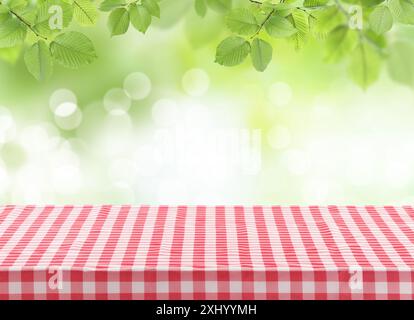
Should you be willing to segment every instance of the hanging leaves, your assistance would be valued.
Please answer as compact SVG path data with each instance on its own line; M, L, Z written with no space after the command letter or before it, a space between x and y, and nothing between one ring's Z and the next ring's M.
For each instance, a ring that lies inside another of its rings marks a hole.
M414 0L368 0L364 1L350 0L283 0L250 0L236 1L241 5L233 9L234 0L194 0L194 11L202 18L211 10L225 15L225 24L231 34L218 44L215 62L225 66L235 66L241 64L250 55L252 67L263 73L272 60L274 42L286 40L292 43L296 49L300 49L312 38L323 41L325 46L325 58L327 62L347 61L350 78L365 89L378 78L382 63L387 58L391 77L397 81L405 83L412 82L409 72L410 68L404 69L403 65L412 65L407 61L410 56L401 53L403 45L393 45L388 52L386 33L397 23L414 25ZM51 76L54 62L68 68L77 68L92 63L97 57L92 41L82 33L64 30L73 22L89 27L97 23L100 11L108 14L107 25L111 36L118 36L128 32L130 24L139 32L146 33L154 20L162 16L158 0L103 0L98 7L93 0L41 0L33 2L26 0L0 0L0 58L13 63L24 50L24 60L28 70L37 80L44 80ZM360 5L363 29L351 28L350 20L356 19L348 10L350 5ZM403 57L404 61L400 62L398 57Z

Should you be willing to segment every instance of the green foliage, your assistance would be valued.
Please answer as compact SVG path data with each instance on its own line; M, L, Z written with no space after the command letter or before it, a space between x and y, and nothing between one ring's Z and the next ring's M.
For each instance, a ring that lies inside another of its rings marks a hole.
M382 34L388 31L392 28L393 24L393 17L389 8L385 6L380 6L376 8L375 8L370 15L369 20L370 28L377 34Z
M251 48L251 53L252 63L256 70L262 72L266 69L272 58L272 52L273 50L271 45L267 42L261 39L257 38L255 38L252 43Z
M414 0L224 0L194 0L194 11L201 17L205 17L212 10L225 16L225 23L230 34L218 45L216 53L216 62L225 66L235 66L241 64L250 54L252 66L258 71L263 72L271 62L274 44L280 41L288 41L298 50L304 47L312 38L324 44L326 61L332 63L347 63L350 78L365 89L379 77L382 64L386 61L390 75L396 81L413 85L411 62L413 50L409 50L410 54L405 54L408 44L387 45L387 32L397 23L414 25ZM23 54L28 71L39 81L50 77L55 62L67 68L78 68L93 62L97 57L92 41L81 32L66 30L76 24L82 27L96 26L99 16L99 11L107 14L107 25L111 36L117 36L127 32L130 24L139 32L146 33L154 20L162 16L158 0L100 0L98 4L93 0L0 0L0 59L13 63ZM349 10L350 5L358 5L362 10L362 29L354 29L349 21L354 19ZM205 25L210 32L218 32L214 25ZM205 23L217 23L208 16Z
M231 9L232 5L232 0L205 0L209 8L210 8L217 12L221 13L225 13L229 11Z
M27 31L23 23L19 20L15 18L10 14L9 14L0 25L0 47L4 48L7 47L12 47L24 41Z
M50 47L53 58L59 63L65 67L70 68L78 68L82 66L86 65L92 62L96 57L96 56L93 44L86 36L81 33L77 32L69 32L58 35L51 44Z
M31 46L26 52L24 58L27 68L32 75L38 80L43 80L47 79L51 76L53 68L53 63L49 48L45 41L41 40Z
M381 66L381 62L380 58L375 50L368 44L361 42L357 46L352 53L350 62L348 70L350 77L359 85L365 89L374 82L378 79L380 72Z
M241 35L251 35L258 31L260 28L255 16L252 12L245 8L239 8L231 11L226 17L226 24L229 29L234 32Z
M206 15L207 11L207 5L205 0L195 0L195 5L194 3L196 13L201 17L204 17Z
M326 43L326 57L327 61L332 62L337 62L345 57L350 54L358 43L358 36L356 31L351 29L345 25L340 25L330 32L327 38Z
M265 24L265 29L267 33L271 36L275 38L281 38L293 36L294 34L298 32L298 31L293 25L287 18L283 17L276 13L276 14L272 15Z
M389 57L387 63L388 70L390 75L393 80L400 83L405 84L411 87L414 86L414 61L412 58L414 55L414 47L411 43L403 42L399 41L394 43L390 46L390 52Z
M98 12L95 6L91 1L92 0L73 0L74 8L74 17L77 22L81 25L86 26L90 26L95 24L97 20L98 16Z
M216 56L216 62L222 65L227 66L233 66L237 65L241 63L245 60L248 55L250 51L250 46L249 42L242 38L243 37L234 36L233 37L229 37L222 41L219 45L217 49Z
M160 8L156 0L142 0L142 5L150 14L151 15L155 17L160 18Z
M130 18L132 25L139 31L143 33L145 33L150 25L152 20L152 18L150 14L145 7L134 4L130 6L129 10Z
M129 12L124 8L118 8L114 10L113 10L110 15L108 21L108 26L111 32L111 36L123 34L128 31L130 21L129 14Z

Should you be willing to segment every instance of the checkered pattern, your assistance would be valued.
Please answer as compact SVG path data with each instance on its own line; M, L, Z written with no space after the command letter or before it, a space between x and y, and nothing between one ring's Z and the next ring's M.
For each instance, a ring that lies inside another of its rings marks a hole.
M6 206L0 208L0 299L324 299L414 299L414 207L353 207L302 207L256 206L200 207L100 206L66 207Z

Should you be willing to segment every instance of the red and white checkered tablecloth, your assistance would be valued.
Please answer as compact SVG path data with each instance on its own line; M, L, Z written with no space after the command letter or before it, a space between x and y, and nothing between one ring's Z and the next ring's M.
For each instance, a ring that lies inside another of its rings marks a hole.
M414 299L414 207L355 207L241 206L212 207L124 206L45 206L0 206L0 299L324 299Z

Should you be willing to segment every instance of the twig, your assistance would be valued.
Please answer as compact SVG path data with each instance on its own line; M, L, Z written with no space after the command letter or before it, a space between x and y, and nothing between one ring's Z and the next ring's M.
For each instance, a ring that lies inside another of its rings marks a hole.
M29 22L28 22L21 16L17 13L11 9L9 9L10 13L13 15L20 21L30 29L36 36L45 40L49 40L47 38L37 32ZM0 5L4 4L1 1L0 0Z

